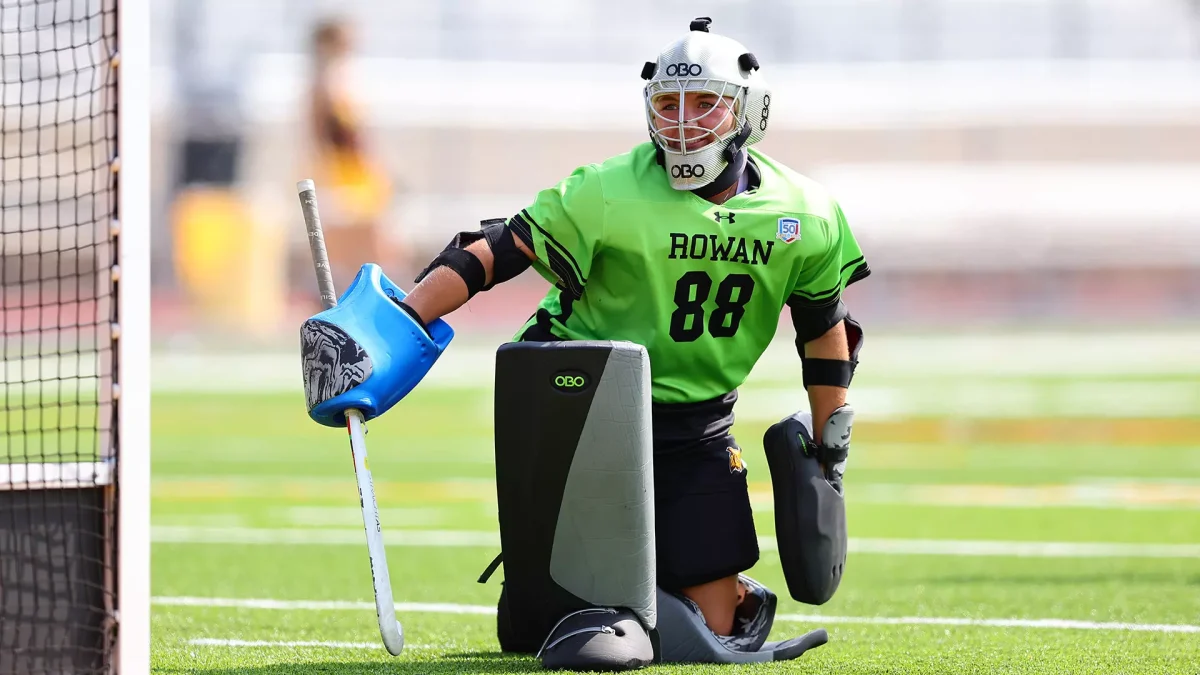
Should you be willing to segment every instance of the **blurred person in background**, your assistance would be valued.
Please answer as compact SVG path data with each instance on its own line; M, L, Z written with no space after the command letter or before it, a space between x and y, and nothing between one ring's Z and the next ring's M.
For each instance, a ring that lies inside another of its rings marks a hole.
M312 35L313 69L309 99L309 127L313 144L314 171L322 190L323 223L329 257L338 288L346 288L363 263L370 261L393 266L401 264L399 247L389 236L383 223L392 195L392 186L379 163L368 150L359 111L351 92L348 64L354 41L351 25L343 19L326 19L317 24Z

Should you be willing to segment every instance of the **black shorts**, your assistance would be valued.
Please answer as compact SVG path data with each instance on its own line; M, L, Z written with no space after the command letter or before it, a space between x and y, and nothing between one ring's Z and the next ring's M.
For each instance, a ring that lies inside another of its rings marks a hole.
M740 449L732 436L727 435L687 448L675 448L661 453L657 447L654 458L655 498L655 529L658 585L671 593L747 571L759 560L759 550L748 491L746 468L740 457Z

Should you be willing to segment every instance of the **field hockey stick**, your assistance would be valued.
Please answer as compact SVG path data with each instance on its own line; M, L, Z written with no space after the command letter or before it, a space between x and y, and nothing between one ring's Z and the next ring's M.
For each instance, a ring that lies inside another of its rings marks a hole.
M391 655L400 655L404 645L403 629L396 616L378 509L371 472L368 467L365 440L365 422L361 411L352 409L345 412L369 553L378 623L384 645ZM297 188L307 230L309 243L322 302L326 309L336 306L337 298L320 219L314 181L308 179L298 182Z

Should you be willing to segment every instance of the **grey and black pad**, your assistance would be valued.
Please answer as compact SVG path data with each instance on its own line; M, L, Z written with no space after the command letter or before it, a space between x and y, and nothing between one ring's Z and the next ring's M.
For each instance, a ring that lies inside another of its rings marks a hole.
M498 634L503 651L537 653L559 620L579 610L607 607L629 610L647 633L657 624L649 358L644 347L627 342L576 341L506 343L497 351L495 401L495 445L498 510L505 580L498 609Z
M765 434L763 443L773 486L776 533L779 555L790 595L797 601L814 605L824 604L833 596L839 586L846 560L848 541L846 514L841 479L848 451L854 411L844 405L831 415L824 428L822 447L813 442L811 413L800 412L771 426ZM823 462L829 471L822 469Z
M373 370L372 360L363 347L342 328L325 321L310 319L301 326L302 368L307 407L310 411L319 404L349 391L371 377Z
M572 613L562 618L547 637L538 655L546 669L597 670L625 670L645 667L654 661L655 651L651 638L632 611L609 608L591 608Z
M698 607L688 599L658 589L660 660L665 663L754 663L795 659L810 649L824 644L829 640L825 629L817 629L803 635L783 641L767 642L777 607L777 598L770 590L745 575L740 575L740 580L747 588L747 597L739 609L733 635L718 637L708 628Z

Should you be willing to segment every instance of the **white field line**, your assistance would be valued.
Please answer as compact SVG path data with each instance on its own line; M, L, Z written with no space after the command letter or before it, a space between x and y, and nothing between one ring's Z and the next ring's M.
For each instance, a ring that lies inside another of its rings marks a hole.
M861 381L852 392L856 409L864 419L904 418L915 414L987 418L1065 416L1106 417L1118 409L1125 415L1162 418L1189 417L1200 407L1200 392L1193 381L1130 380L1120 376L1145 377L1200 374L1200 350L1190 349L1200 337L1193 331L1146 336L1118 333L1097 335L1051 332L1005 335L885 335L873 337L871 368L859 372ZM153 354L153 390L160 392L300 392L302 383L295 353L236 354L181 351ZM807 403L807 396L800 384L800 365L790 340L775 340L749 375L736 410L740 419L766 421L782 419ZM422 382L421 388L470 387L489 392L494 380L495 345L475 344L455 345L453 354L441 359ZM935 361L957 375L930 382L925 364ZM1021 379L1031 376L1093 376L1100 380L1048 382ZM1111 353L1143 354L1129 363L1114 363ZM491 399L482 395L478 403L490 410Z
M949 334L886 334L872 336L870 365L861 368L863 376L925 380L929 379L928 363L938 362L946 372L958 373L960 378L1051 376L1113 376L1200 375L1200 352L1193 347L1200 341L1200 329L1155 333L1116 332L1094 333L1047 331L1001 334L979 333ZM178 350L152 353L154 390L169 391L226 391L242 389L265 391L302 391L298 353L287 351L248 354ZM456 343L430 372L422 385L484 385L489 388L494 379L495 353L504 337L473 343ZM799 381L800 365L791 339L779 338L771 343L750 375L750 381L783 383ZM1113 359L1113 353L1121 353L1129 358Z
M159 526L152 528L151 541L158 543L171 543L303 545L365 545L366 535L362 529L333 528L316 528L272 529L225 527L189 527ZM495 532L455 530L420 530L384 529L384 544L401 547L479 547L500 546L499 534Z
M1077 630L1104 630L1132 632L1200 633L1200 625L1172 624L1139 624L1120 622L1097 622L1062 619L978 619L951 617L867 617L784 614L776 617L776 621L806 623L840 623L890 625L918 625ZM285 601L279 600L183 597L154 597L151 604L163 606L211 607L303 611L342 610L368 611L376 609L374 603L361 601ZM440 613L494 615L496 610L490 606L418 603L396 603L396 611L404 613ZM287 643L261 643L265 645L284 645ZM308 643L317 646L337 643Z
M1184 633L1200 633L1200 625L1172 624L1139 624L1119 622L1098 622L1057 619L976 619L949 617L861 617L785 614L776 616L776 621L810 623L847 623L889 625L916 625L1048 629L1103 630L1139 632Z
M296 610L330 611L375 609L375 602L355 601L297 601L266 599L216 598L177 596L155 596L151 604L165 606L208 607L289 611ZM493 615L497 612L494 606L469 605L449 603L426 603L398 602L394 606L397 612L416 613L483 615Z
M290 524L303 527L321 526L330 527L353 527L362 523L362 510L357 507L332 507L298 506L286 509L284 516ZM383 507L378 510L382 523L389 523L393 526L428 526L442 524L446 519L448 508L415 508Z
M238 648L247 647L286 647L297 648L306 647L344 649L383 649L382 642L307 641L276 641L254 640L200 638L188 640L187 644L197 646L232 647ZM407 650L434 649L438 647L433 645L407 644L403 647Z
M849 551L855 553L902 555L1032 557L1063 558L1200 558L1200 544L1148 544L1081 542L1040 542L963 540L850 538ZM363 530L341 529L290 529L159 527L152 528L152 541L156 543L274 545L366 545ZM500 543L498 532L450 530L384 530L385 545L402 547L498 547ZM777 550L774 537L759 537L761 550Z
M1179 481L1100 481L1090 480L1066 484L1022 485L953 484L947 485L895 484L874 483L851 486L847 497L858 503L951 506L974 506L992 508L1089 508L1135 510L1200 510L1200 485ZM752 498L759 501L759 510L771 510L772 494L768 491L752 492Z
M1144 544L1076 542L1035 542L968 540L906 539L872 539L850 538L849 552L900 555L981 556L1067 558L1200 558L1200 545L1182 544ZM768 543L771 550L775 548L773 539Z

